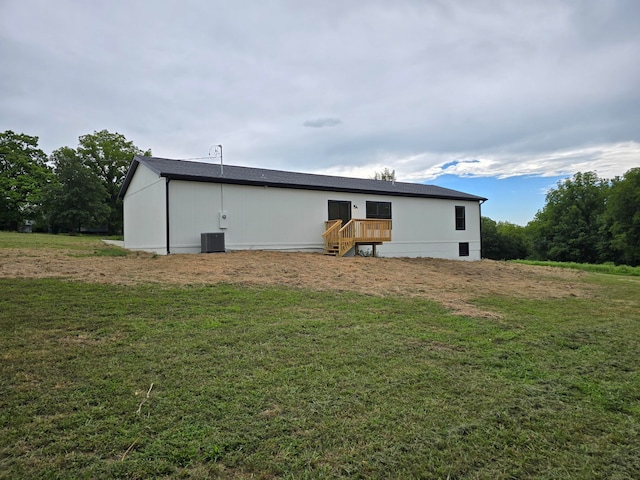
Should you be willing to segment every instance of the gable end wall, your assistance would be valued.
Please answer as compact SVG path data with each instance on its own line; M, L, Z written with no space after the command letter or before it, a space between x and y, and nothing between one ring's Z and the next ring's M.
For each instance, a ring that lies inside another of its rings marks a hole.
M125 248L133 250L143 250L162 254L166 253L165 179L159 176L143 165L139 165L130 183L123 200L124 218L124 238Z

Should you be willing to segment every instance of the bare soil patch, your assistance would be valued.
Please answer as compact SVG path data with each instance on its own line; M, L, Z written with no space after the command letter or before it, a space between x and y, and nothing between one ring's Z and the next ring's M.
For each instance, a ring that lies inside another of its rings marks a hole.
M333 257L310 253L291 253L260 251L246 251L215 254L156 256L146 253L135 253L121 257L80 257L70 251L60 250L2 249L0 253L0 278L65 278L89 282L131 285L145 283L171 284L176 285L229 283L253 285L277 285L306 288L321 291L351 291L374 295L417 296L436 301L462 315L496 317L495 313L481 310L468 302L483 296L498 294L524 298L560 298L570 296L588 296L591 288L580 280L585 272L547 267L532 266L486 260L472 262L426 258L409 258Z

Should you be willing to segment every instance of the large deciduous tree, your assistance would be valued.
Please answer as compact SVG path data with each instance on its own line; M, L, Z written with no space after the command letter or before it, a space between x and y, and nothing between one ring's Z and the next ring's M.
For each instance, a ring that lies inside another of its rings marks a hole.
M47 187L45 196L46 202L45 209L49 224L56 230L61 229L79 233L81 227L93 227L103 225L111 211L105 200L107 193L100 178L83 161L79 155L73 148L63 147L53 152L50 159L54 166L54 181Z
M634 266L640 265L640 168L634 168L625 173L623 177L614 179L608 196L604 219L604 235L609 237L609 250L613 261Z
M579 173L571 178L558 183L557 187L548 192L545 206L536 215L533 221L527 226L533 241L533 249L538 258L559 261L569 261L589 263L596 263L600 260L603 241L600 233L603 211L604 213L609 186L608 181L600 179L595 172Z
M43 188L51 178L51 171L46 162L47 158L45 153L38 147L38 137L15 133L9 130L0 134L0 230L17 230L23 226L26 220L35 220L42 202L42 192Z
M110 210L107 220L108 229L111 234L122 232L122 203L118 198L118 194L127 170L134 155L151 155L150 149L144 152L121 134L103 130L88 134L80 137L77 152L83 161L101 180L106 192L106 201Z

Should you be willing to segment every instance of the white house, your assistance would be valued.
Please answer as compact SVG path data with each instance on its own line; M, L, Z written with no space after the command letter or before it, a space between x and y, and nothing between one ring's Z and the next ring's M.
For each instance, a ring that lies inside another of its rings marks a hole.
M379 255L387 257L431 257L474 260L480 259L481 239L480 228L481 206L486 198L431 185L340 177L139 156L135 155L119 195L124 204L124 240L126 248L166 254L173 253L198 253L203 251L204 241L214 235L218 247L223 241L223 249L232 250L256 249L290 251L314 251L349 256L362 245L373 245Z

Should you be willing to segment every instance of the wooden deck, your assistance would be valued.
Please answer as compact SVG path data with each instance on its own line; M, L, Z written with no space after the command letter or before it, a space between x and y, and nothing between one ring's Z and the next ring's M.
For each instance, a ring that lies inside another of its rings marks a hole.
M324 242L324 253L328 255L343 256L358 245L371 245L374 247L386 241L391 241L391 233L392 227L391 220L371 219L352 219L343 226L341 220L334 220L325 222L326 230L323 234Z

